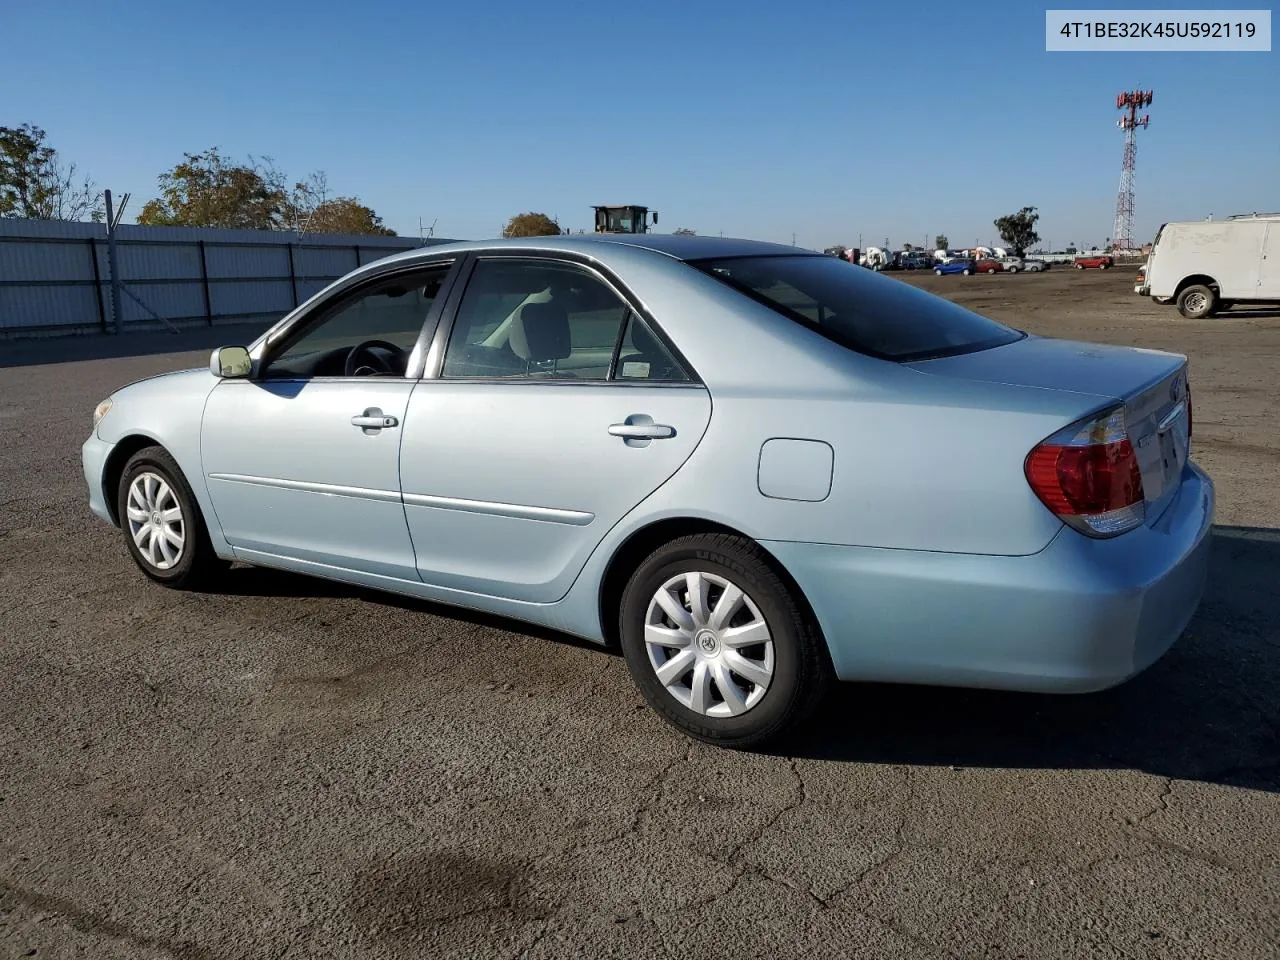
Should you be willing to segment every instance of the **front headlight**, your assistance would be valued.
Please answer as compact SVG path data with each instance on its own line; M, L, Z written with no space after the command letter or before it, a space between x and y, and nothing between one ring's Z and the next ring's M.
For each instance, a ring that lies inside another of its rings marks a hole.
M93 429L95 430L101 421L112 408L113 402L111 398L107 398L96 406L93 415Z

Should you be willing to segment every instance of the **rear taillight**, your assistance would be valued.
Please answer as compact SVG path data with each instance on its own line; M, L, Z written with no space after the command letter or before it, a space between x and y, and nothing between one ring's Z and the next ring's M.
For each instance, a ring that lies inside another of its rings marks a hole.
M1070 426L1043 441L1028 454L1024 466L1026 477L1034 492L1052 512L1078 531L1093 537L1112 537L1141 525L1145 517L1145 498L1139 463L1128 436L1122 407L1116 407L1096 417Z

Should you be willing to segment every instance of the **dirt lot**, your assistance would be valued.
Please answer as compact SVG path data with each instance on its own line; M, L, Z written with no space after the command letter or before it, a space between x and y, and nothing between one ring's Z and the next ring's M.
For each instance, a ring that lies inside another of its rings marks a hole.
M1196 419L1193 454L1217 479L1220 501L1211 583L1199 615L1171 654L1134 682L1104 694L1064 698L857 685L842 687L790 756L737 754L690 744L643 707L619 658L552 635L528 636L521 627L285 575L242 569L223 595L174 594L143 581L115 532L88 514L78 456L94 404L119 384L152 372L204 363L207 353L158 354L178 338L0 345L0 545L0 956L104 958L501 957L835 957L1275 957L1280 903L1280 426L1274 397L1280 365L1280 316L1239 314L1195 324L1133 296L1127 270L1018 276L906 278L1035 332L1179 350L1191 356ZM207 332L182 341L204 349Z

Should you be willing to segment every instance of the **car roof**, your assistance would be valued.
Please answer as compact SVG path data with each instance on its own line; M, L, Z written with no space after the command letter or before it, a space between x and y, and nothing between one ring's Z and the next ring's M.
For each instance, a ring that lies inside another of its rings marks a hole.
M453 241L416 248L398 255L397 259L440 253L504 249L578 252L593 255L607 254L608 246L621 246L651 251L684 261L704 258L779 255L807 255L824 256L818 251L777 243L737 238L711 237L651 233L647 234L596 234L562 235L521 238L506 238L472 241Z

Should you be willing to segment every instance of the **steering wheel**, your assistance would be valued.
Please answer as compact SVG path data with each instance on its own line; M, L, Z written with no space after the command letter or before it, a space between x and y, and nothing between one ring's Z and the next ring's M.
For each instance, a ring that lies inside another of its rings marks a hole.
M393 361L404 361L405 352L400 347L384 340L372 339L357 344L348 352L344 366L344 375L348 377L378 375L398 375L399 371L393 365ZM392 355L389 359L375 352L375 348L383 349ZM361 363L362 359L370 362Z

